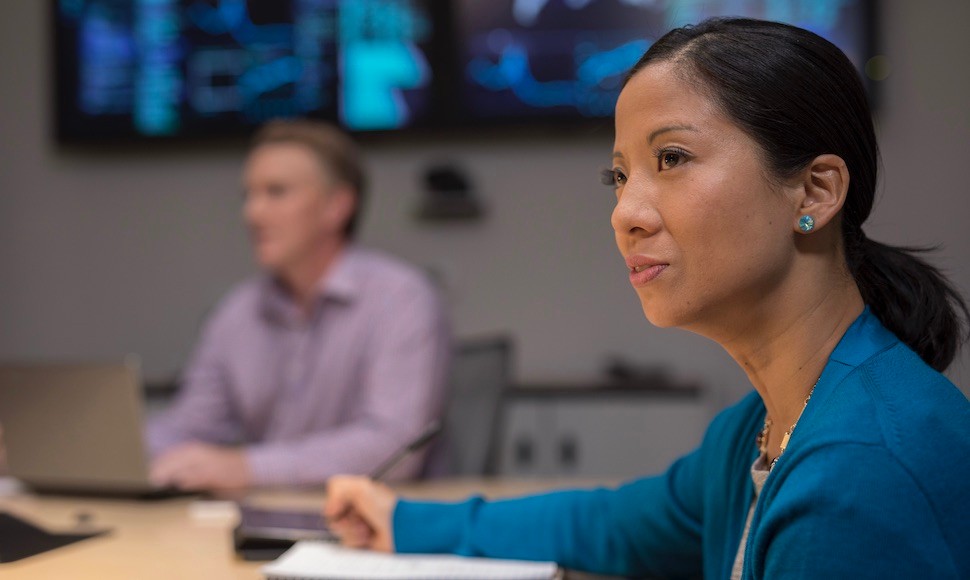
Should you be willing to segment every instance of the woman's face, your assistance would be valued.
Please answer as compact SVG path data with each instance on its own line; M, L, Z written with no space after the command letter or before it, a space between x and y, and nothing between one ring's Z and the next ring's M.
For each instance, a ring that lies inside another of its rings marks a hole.
M771 181L759 145L721 112L709 98L680 78L671 63L654 63L636 74L622 91L616 107L616 132L612 177L615 182L617 202L611 220L619 250L626 261L631 282L639 296L646 317L656 326L688 328L708 335L710 325L739 324L758 310L791 272L794 255L794 228L798 204L793 187Z

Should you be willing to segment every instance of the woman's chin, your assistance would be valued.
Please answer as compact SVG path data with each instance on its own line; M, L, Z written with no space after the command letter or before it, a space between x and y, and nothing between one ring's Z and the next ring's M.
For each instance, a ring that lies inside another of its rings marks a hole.
M672 309L661 306L655 300L648 302L645 300L641 299L642 309L647 320L654 326L660 328L666 328L678 326L676 316L673 315Z

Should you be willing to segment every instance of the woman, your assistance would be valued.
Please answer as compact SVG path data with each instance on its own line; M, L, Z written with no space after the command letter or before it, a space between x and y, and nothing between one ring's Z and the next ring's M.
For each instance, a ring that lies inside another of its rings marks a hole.
M325 512L346 544L407 552L438 552L557 561L565 567L608 574L724 578L837 577L970 578L970 401L937 371L947 368L962 342L967 306L937 271L908 252L869 240L861 228L873 205L878 151L865 92L851 63L834 45L809 32L783 24L728 18L675 30L662 37L634 67L617 103L614 166L607 176L618 197L611 224L647 319L656 326L684 328L718 341L746 372L756 392L714 419L699 449L675 462L665 474L610 489L562 492L490 503L475 497L457 505L400 501L388 488L359 477L332 481Z

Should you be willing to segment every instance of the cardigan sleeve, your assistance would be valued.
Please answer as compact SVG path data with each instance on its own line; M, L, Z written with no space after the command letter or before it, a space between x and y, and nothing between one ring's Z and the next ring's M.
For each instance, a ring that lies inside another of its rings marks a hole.
M701 534L702 524L702 453L698 450L678 460L662 475L633 481L614 489L570 490L508 500L489 501L476 497L457 503L440 503L399 501L393 516L395 547L398 552L451 553L469 556L553 561L566 568L612 575L700 576L702 572Z

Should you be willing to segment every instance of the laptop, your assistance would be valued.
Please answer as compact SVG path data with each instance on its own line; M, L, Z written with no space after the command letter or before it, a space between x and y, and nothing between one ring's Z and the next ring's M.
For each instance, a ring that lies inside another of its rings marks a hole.
M171 490L158 488L150 483L148 460L143 431L143 403L139 364L133 357L122 364L85 363L79 364L0 364L0 423L6 448L9 473L39 492L134 497L171 496Z

